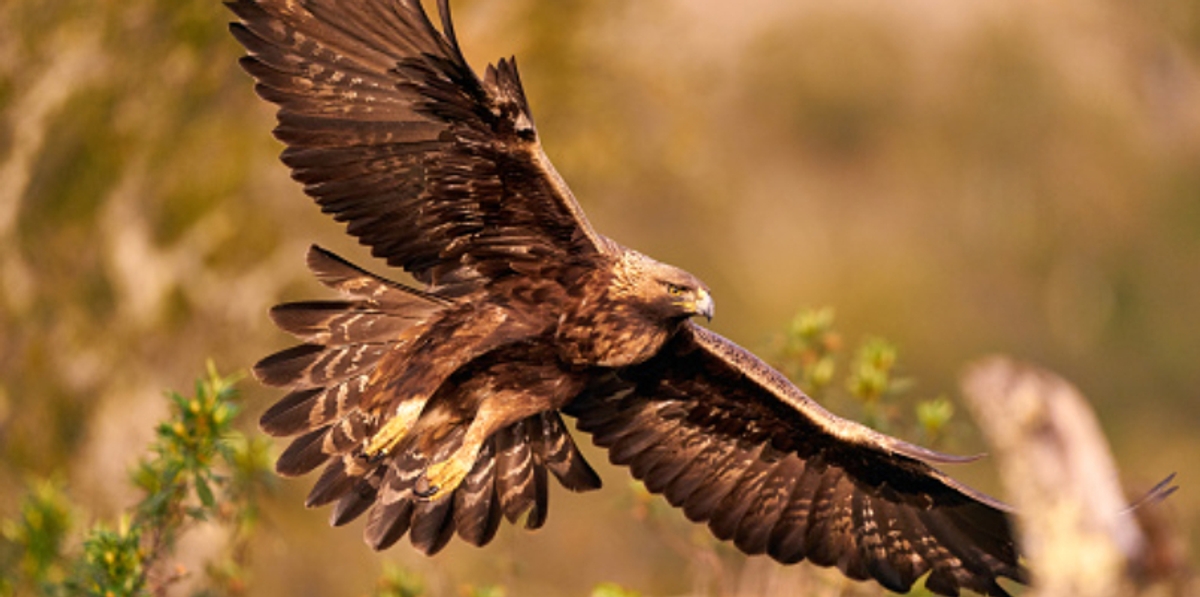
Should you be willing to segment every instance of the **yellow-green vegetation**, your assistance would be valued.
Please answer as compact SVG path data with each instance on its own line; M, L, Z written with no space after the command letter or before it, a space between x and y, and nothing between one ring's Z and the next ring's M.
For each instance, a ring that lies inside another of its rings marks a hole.
M641 597L641 593L636 591L627 589L614 583L602 583L594 588L590 597Z
M43 480L32 483L21 500L18 513L12 518L5 518L0 524L0 558L4 574L0 578L0 590L6 595L14 594L18 590L53 594L51 587L61 584L66 578L67 573L62 556L64 545L73 522L72 506L64 494L61 481Z
M796 314L779 339L774 360L776 366L814 398L848 416L853 416L872 428L888 433L899 434L935 445L942 439L954 413L953 403L943 396L911 401L908 396L914 384L911 379L897 374L899 351L893 343L876 336L867 336L854 352L852 359L843 364L846 358L844 340L834 327L835 317L832 307L818 309L803 309Z
M385 565L380 577L377 582L375 597L421 597L426 595L425 584L420 576L406 569L391 564Z
M86 510L86 504L72 504L61 482L36 482L29 490L16 517L2 521L3 537L0 546L0 595L88 595L115 597L163 594L169 586L192 574L206 576L194 594L245 595L243 566L247 557L246 544L258 521L258 499L274 482L267 463L265 441L243 437L231 427L239 410L232 378L220 376L210 363L206 377L198 381L192 396L169 392L170 414L158 427L147 457L137 467L129 481L141 491L141 499L112 522L100 521L84 532L81 542L72 538L72 521ZM226 529L229 543L219 558L206 563L206 569L190 571L170 562L182 535L198 523L208 521Z

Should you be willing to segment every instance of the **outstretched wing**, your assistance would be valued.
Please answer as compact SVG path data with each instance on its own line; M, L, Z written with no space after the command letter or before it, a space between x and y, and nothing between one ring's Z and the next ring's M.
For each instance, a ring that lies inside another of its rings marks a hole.
M501 60L480 80L464 60L453 32L446 0L439 0L443 32L434 29L419 0L232 0L227 4L243 21L230 25L234 36L250 51L240 64L257 79L257 93L279 106L276 136L288 146L281 158L324 211L347 224L348 231L390 264L404 268L420 280L436 288L486 282L530 264L553 262L604 250L605 242L591 229L578 204L541 149L514 60Z
M954 481L928 464L967 460L933 452L878 433L828 413L770 367L740 347L690 322L653 360L626 370L573 403L569 410L599 446L608 448L612 463L630 466L634 476L697 522L706 521L714 534L749 554L766 553L786 564L806 559L821 566L836 566L852 579L874 579L890 590L905 592L927 571L926 588L941 595L957 595L962 587L989 595L1005 595L996 578L1024 580L1005 505Z

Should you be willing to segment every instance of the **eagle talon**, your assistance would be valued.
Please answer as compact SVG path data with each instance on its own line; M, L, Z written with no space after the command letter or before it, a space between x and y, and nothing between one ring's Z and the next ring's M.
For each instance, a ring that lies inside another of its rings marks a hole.
M408 435L418 419L425 402L421 400L414 400L410 399L401 404L379 430L374 433L365 443L363 450L369 462L375 464L395 450Z
M423 476L413 491L416 496L423 499L428 499L437 494L440 488L430 484Z
M418 481L414 493L420 498L433 501L450 493L462 483L468 472L467 466L458 458L450 458L450 459L430 465Z

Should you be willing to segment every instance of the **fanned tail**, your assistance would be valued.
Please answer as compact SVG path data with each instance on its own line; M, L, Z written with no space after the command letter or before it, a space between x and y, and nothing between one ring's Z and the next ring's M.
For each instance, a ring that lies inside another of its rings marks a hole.
M375 550L387 549L408 534L413 547L429 556L441 550L455 534L476 547L492 541L503 518L514 522L527 513L525 528L538 529L547 519L548 472L573 492L599 488L601 480L583 458L557 412L545 412L527 418L499 431L485 442L469 474L449 497L432 501L422 499L416 492L418 480L430 464L443 460L461 445L466 427L456 426L429 451L416 448L417 439L387 462L364 466L365 461L348 454L329 464L305 502L311 508L337 501L331 516L331 525L343 525L369 511L363 539Z
M308 253L308 266L322 283L344 294L344 300L289 303L272 308L271 315L278 326L305 342L264 358L254 366L254 373L263 384L292 390L262 415L259 426L273 436L298 436L279 458L276 468L281 475L293 476L305 474L336 456L352 453L373 430L374 422L361 408L369 390L369 380L383 356L412 341L425 323L450 303L440 298L375 276L314 245Z
M467 542L481 547L493 538L503 517L513 522L527 513L525 527L538 528L547 520L548 476L553 475L572 492L599 488L599 478L580 453L559 413L548 410L503 428L486 441L466 479L447 499L423 500L415 492L417 482L430 464L444 460L461 445L466 426L453 426L443 437L417 429L385 458L368 458L362 449L383 423L370 409L380 389L371 385L381 361L392 351L406 351L454 302L377 277L314 245L308 255L308 266L322 283L344 295L341 300L283 303L270 311L275 324L304 343L263 358L253 370L264 384L292 390L263 414L259 424L266 433L280 437L297 436L279 457L275 469L284 476L299 476L325 466L305 501L308 508L332 504L331 525L341 526L369 512L364 538L376 550L386 549L407 534L415 548L429 555L438 552L456 533Z

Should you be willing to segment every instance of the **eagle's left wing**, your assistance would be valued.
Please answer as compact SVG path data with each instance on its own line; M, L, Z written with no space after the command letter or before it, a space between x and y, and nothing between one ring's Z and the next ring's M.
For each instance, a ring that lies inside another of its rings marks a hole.
M1006 595L997 582L999 576L1023 580L1006 506L949 478L928 464L966 460L926 450L830 414L755 356L716 334L689 322L661 352L647 363L626 369L576 400L568 409L616 464L627 465L651 492L662 494L695 522L706 521L714 534L749 554L767 553L785 564L807 559L818 565L836 566L854 580L872 578L891 590L905 592L927 571L926 588L941 595L957 595L962 587L989 595Z

